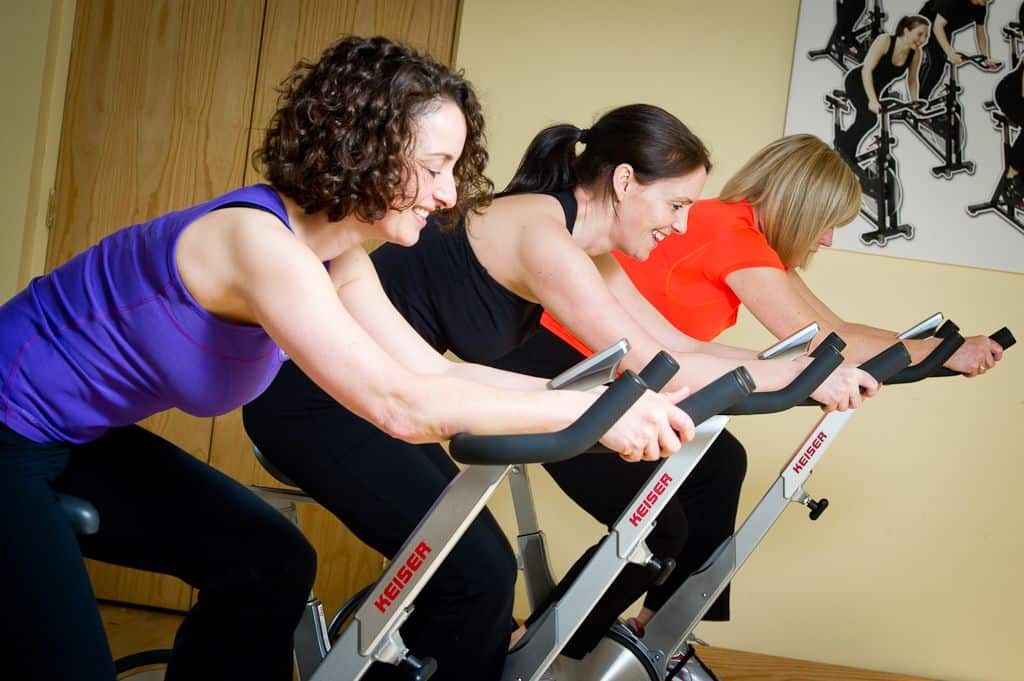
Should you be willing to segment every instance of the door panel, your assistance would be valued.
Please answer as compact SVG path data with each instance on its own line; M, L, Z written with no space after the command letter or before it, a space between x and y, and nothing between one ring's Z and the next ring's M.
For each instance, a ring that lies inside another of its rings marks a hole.
M263 3L220 0L78 0L57 176L54 228L48 245L47 268L52 268L121 227L213 197L242 183L256 74ZM90 562L90 572L99 598L181 609L189 607L190 589L177 579ZM174 410L150 417L142 424L207 462L213 419L201 419Z

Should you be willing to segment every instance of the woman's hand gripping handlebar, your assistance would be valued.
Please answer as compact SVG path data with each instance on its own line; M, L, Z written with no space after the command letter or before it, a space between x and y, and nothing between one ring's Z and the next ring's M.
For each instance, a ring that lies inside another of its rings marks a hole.
M857 367L857 371L862 372L871 378L877 386L884 383L893 375L908 366L911 360L910 356L906 348L901 342L897 342ZM834 354L842 350L846 344L833 332L811 355L815 362L821 362L823 367L828 366L821 357L831 357L828 363L835 363ZM812 397L806 397L799 403L805 406L824 406ZM763 411L744 411L736 413L768 413ZM737 406L744 407L744 402Z
M981 336L962 338L959 333L959 327L948 319L934 334L943 341L918 365L909 368L908 372L922 366L920 370L905 375L901 373L897 378L898 382L906 383L933 376L959 376L974 377L982 374L1000 360L1003 352L1015 344L1015 338L1008 328L1004 327L987 337Z
M740 367L721 376L692 395L679 402L678 406L689 415L696 426L714 416L723 412L738 401L748 397L755 390L755 383L749 372L744 367ZM679 369L679 365L672 356L661 351L642 371L640 375L652 390L659 390L666 385Z
M814 392L839 368L843 361L840 350L846 345L834 334L830 334L815 350L811 355L810 363L785 387L775 391L752 394L729 407L723 413L735 415L744 414L762 414L783 411L804 402Z
M755 388L754 380L745 368L739 367L708 384L698 391L678 403L677 407L687 414L694 424L699 425L713 416L724 412L729 406L750 394ZM667 353L661 352L642 370L641 374L652 390L663 388L679 369L676 360ZM600 444L589 450L595 453L608 453L609 449ZM621 451L620 456L628 461L635 461L641 458Z
M457 462L474 465L505 465L531 463L551 463L571 458L585 451L602 438L629 410L647 392L647 387L633 371L626 371L615 380L576 421L560 431L545 433L506 435L477 435L466 433L457 434L450 440L450 453Z

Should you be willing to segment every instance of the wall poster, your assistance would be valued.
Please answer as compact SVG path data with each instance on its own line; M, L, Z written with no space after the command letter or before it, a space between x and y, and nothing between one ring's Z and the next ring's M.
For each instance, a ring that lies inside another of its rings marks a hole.
M1024 270L1024 69L1020 56L1024 46L1024 1L1011 0L804 0L801 5L785 132L813 132L840 151L857 174L864 192L860 214L851 225L835 233L835 248L1016 272Z

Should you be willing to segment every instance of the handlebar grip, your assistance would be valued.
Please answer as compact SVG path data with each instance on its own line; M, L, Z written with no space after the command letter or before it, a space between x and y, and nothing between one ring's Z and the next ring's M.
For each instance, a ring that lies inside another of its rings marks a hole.
M965 341L958 333L943 337L939 345L923 360L917 364L906 368L888 379L885 384L892 385L915 382L931 376L941 369L943 365Z
M723 413L736 415L762 414L783 411L803 402L843 362L843 357L833 345L823 343L816 349L817 355L808 367L783 389L771 392L751 394L741 401L731 406Z
M731 406L750 395L756 387L754 380L747 369L741 366L710 383L700 390L681 401L677 406L689 415L695 425L699 425L711 417L724 412Z
M1003 327L988 337L996 342L1005 350L1013 346L1016 342L1015 338L1011 331L1007 327Z
M836 332L831 332L810 354L811 357L817 357L819 356L818 352L822 347L829 346L833 347L837 352L841 352L846 348L846 343Z
M956 323L948 319L935 331L934 336L940 338L944 338L959 334L960 328Z
M1005 350L1015 345L1016 341L1011 331L1007 327L1003 327L988 337L995 341ZM933 372L930 376L939 377L958 376L962 373L944 367L940 367Z
M907 367L912 361L905 345L901 342L897 342L885 350L861 364L859 368L869 374L880 383L884 383L899 372Z
M670 354L664 351L660 351L640 372L639 377L650 389L656 392L661 390L679 370L679 364Z
M501 435L476 435L468 433L457 434L450 440L450 455L458 462L471 465L510 465L520 463L549 463L571 458L585 451L600 439L644 393L647 387L633 371L626 371L570 426L552 433Z

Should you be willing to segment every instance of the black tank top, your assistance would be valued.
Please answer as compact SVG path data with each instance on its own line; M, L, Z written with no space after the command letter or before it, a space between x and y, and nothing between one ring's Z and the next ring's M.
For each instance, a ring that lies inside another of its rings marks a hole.
M896 36L890 36L890 45L886 53L879 61L872 73L874 88L877 97L881 98L886 87L902 75L907 72L914 55L913 48L909 51L902 65L894 65L893 60L896 43ZM864 93L863 83L861 76L863 64L851 70L847 76L847 90L854 88Z
M523 299L493 279L476 257L469 243L464 220L449 233L441 232L435 219L431 218L421 233L418 243L409 248L387 243L374 251L371 256L386 293L399 312L424 339L439 352L451 351L463 360L484 364L503 356L522 343L538 328L542 310L540 305ZM563 208L567 228L571 234L576 219L577 204L571 190L547 194L557 199Z

